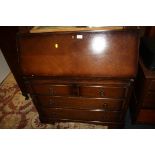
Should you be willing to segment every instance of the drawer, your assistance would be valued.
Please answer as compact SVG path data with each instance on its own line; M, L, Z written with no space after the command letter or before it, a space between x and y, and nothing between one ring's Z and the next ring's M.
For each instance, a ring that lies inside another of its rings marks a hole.
M151 80L151 82L149 88L150 91L155 91L155 80Z
M126 92L126 88L122 87L113 87L97 86L82 86L84 87L80 87L80 96L88 97L92 97L107 98L121 98L125 97Z
M104 110L119 111L122 109L124 100L120 100L104 99L99 99L101 98L95 99L91 98L75 97L57 97L43 96L39 95L41 96L36 96L37 99L39 104L44 107L59 108L66 108L83 109L100 109Z
M155 108L155 92L148 92L144 99L143 103L143 107L148 108Z
M44 94L54 96L77 96L86 97L90 97L95 98L93 97L100 98L115 98L117 99L124 98L127 92L127 87L122 87L124 86L118 87L116 87L112 85L91 85L75 83L69 83L61 84L51 83L47 80L46 82L46 79L43 83L43 81L31 82L31 86L30 84L27 84L28 92L30 92L32 94Z
M32 85L32 91L34 91L30 93L37 94L45 94L55 96L70 96L72 93L72 86L68 85L58 85L42 84L34 84L36 85Z
M76 120L93 121L106 121L104 122L120 121L120 113L118 112L110 112L96 111L80 110L67 109L63 109L45 108L46 109L42 109L42 116L47 118L50 119L54 119L59 120L63 119L64 121L66 119L71 120Z

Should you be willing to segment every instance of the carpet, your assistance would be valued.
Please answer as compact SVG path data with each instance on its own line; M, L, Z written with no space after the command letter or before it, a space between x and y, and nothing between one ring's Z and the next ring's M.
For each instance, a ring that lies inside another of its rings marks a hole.
M43 124L40 122L38 113L33 103L31 97L29 100L25 100L25 98L22 94L14 78L12 73L10 73L7 77L0 85L0 128L3 129L106 129L107 127L108 126L89 124L85 123L69 122L57 122L54 124Z

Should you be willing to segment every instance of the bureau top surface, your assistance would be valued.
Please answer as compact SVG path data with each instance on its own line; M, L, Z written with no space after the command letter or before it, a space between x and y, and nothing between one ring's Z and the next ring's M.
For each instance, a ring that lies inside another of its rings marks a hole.
M26 75L52 76L74 76L113 77L134 77L137 71L138 53L139 40L138 37L137 32L129 30L118 30L116 31L102 31L96 32L92 31L86 32L81 31L77 32L73 32L45 33L32 33L19 35L17 38L19 47L19 60L21 69L23 74Z
M39 33L54 32L69 32L84 31L103 31L114 30L118 30L129 29L129 28L128 27L120 26L27 26L23 27L19 27L19 33ZM138 29L137 27L131 27L130 29Z
M120 30L125 28L122 26L111 26L103 27L87 26L36 26L32 28L31 28L29 32L32 33L37 33L52 32L62 32L69 31L67 32L75 31L73 32L80 31L102 31L106 30L104 31L109 30Z

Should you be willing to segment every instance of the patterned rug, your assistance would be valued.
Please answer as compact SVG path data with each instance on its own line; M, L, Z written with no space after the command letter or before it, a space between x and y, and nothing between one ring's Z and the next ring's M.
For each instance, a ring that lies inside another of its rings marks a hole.
M54 124L42 124L39 119L38 114L38 113L35 108L31 99L27 100L25 100L24 96L22 96L21 92L14 78L12 73L10 73L6 79L0 84L0 128L7 129L19 129L23 128L28 129L104 129L108 127L106 126L89 124L85 123L65 122L57 122Z

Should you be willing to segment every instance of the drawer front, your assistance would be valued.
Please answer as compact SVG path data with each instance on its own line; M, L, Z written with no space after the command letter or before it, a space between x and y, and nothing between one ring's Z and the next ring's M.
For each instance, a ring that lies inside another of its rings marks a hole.
M92 97L107 98L121 98L125 97L126 89L127 88L119 87L112 87L96 86L82 86L84 87L80 87L80 96L88 97Z
M53 85L43 84L37 85L38 84L32 86L33 92L30 93L37 94L45 94L55 96L70 96L72 93L72 87L68 85Z
M155 108L155 92L148 92L145 98L144 99L143 103L143 107L148 108Z
M41 106L45 107L58 108L66 108L83 109L100 109L104 110L119 111L122 109L124 100L120 100L104 99L99 99L87 98L69 97L59 97L41 96L36 96L36 97L38 101L41 105Z
M61 120L62 119L76 120L93 121L106 121L104 122L120 121L120 113L116 112L111 112L95 111L81 110L65 109L58 109L51 108L47 109L42 109L42 116L52 119Z
M149 88L150 91L155 91L155 80L151 80L151 82Z
M48 79L47 81L45 80L44 82L40 81L36 82L31 82L31 84L27 84L28 92L30 92L32 94L44 94L54 96L78 96L82 97L103 98L112 98L117 99L124 98L126 95L127 91L127 87L111 85L106 84L104 85L91 85L76 83L64 83L66 84L60 83L61 84L49 83ZM30 86L31 85L33 86Z

